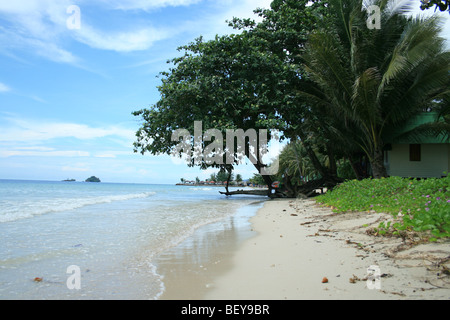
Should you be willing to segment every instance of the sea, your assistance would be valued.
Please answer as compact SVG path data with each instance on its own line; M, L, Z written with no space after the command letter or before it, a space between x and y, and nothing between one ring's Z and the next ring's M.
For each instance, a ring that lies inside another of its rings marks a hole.
M154 261L161 254L183 243L207 226L209 231L222 232L224 228L237 228L247 226L249 219L262 205L266 198L254 196L235 196L227 197L219 193L220 187L141 184L50 181L0 180L0 300L62 300L159 299L165 290L164 279Z

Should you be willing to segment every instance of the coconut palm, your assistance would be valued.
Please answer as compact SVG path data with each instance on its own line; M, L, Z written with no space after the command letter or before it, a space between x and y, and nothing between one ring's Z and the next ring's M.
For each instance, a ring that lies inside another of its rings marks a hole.
M405 14L410 11L409 2L381 0L366 1L354 0L330 0L330 8L332 23L311 34L306 52L304 66L309 76L321 90L321 95L304 92L310 99L312 108L322 108L333 114L336 122L352 128L353 135L343 134L362 149L370 161L373 176L377 178L387 175L383 160L384 134L390 128L401 125L420 112L433 101L441 99L449 94L449 69L450 53L444 50L444 40L439 36L440 28L439 20L435 17L427 18L408 18ZM371 28L368 24L368 7L375 4L380 10L380 28Z

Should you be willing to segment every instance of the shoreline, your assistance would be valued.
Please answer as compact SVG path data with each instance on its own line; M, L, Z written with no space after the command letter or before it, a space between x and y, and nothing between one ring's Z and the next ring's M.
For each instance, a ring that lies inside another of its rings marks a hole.
M250 220L263 205L266 200L256 200L252 203L241 207L232 215L221 220L200 227L190 236L177 245L158 254L151 262L156 266L156 271L162 278L164 290L157 300L201 300L210 289L215 279L230 269L233 255L246 240L253 237L255 233L251 228Z
M346 300L383 299L450 299L450 277L439 270L439 260L449 267L450 242L428 243L408 247L398 238L375 237L366 234L365 230L379 224L380 220L390 216L373 212L337 214L316 204L313 199L274 199L265 201L263 206L249 220L249 225L233 230L234 234L244 233L247 238L240 242L230 242L230 238L222 237L218 251L214 247L217 243L211 245L209 259L214 264L207 267L196 264L196 254L186 255L186 248L174 248L172 254L178 255L176 277L166 272L165 279L171 288L162 296L162 300L189 299L198 300L309 300L342 299ZM163 267L167 272L175 262L169 258ZM213 252L221 252L220 261L215 259Z

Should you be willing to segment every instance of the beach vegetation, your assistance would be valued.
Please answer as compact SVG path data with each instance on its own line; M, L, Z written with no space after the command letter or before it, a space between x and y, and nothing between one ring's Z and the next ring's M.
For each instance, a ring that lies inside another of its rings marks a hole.
M317 197L317 202L328 207L332 207L334 212L341 213L357 211L358 212L370 212L387 213L392 215L393 221L383 221L372 231L376 234L400 236L408 232L415 232L424 236L431 241L435 241L440 238L450 237L450 176L442 178L414 179L395 177L377 179L349 180L339 185L333 190Z
M265 185L265 181L264 180L260 174L254 174L253 177L252 177L248 180L251 185L257 186L261 186Z
M273 89L278 80L272 70L278 63L274 61L275 57L266 54L256 49L256 44L246 34L218 36L213 40L205 41L201 37L189 44L179 48L183 55L169 61L173 66L169 72L162 72L162 85L158 88L161 94L161 99L148 109L144 109L133 113L143 119L143 124L137 133L137 139L134 150L146 153L159 154L163 153L172 154L179 141L171 141L172 132L181 128L194 133L194 121L202 121L203 130L216 129L224 137L227 129L257 130L262 128L275 127L276 118L270 96L276 95ZM231 164L224 156L223 160L210 163L204 160L188 162L188 166L198 166L203 169L210 167L217 168L230 174L233 168L240 160L236 158ZM254 166L258 171L266 165L258 158ZM271 176L266 176L267 183L271 183ZM250 142L246 140L247 155ZM202 148L207 147L203 143Z
M217 174L216 173L216 177L215 181L224 182L229 181L227 180L234 181L234 175L232 172L230 176L230 174L224 170L219 170Z
M412 118L421 113L439 99L448 99L449 77L449 52L445 50L444 39L439 36L441 29L437 16L426 19L408 18L404 15L411 11L411 4L407 1L394 6L387 1L371 1L381 9L381 28L370 29L366 27L367 10L360 0L340 1L329 1L331 12L329 24L314 31L309 38L304 56L304 66L308 75L317 87L312 90L303 87L299 90L310 98L312 108L329 115L324 124L329 126L324 132L323 137L356 147L368 158L374 178L387 177L387 171L384 165L384 151L389 131L394 128L403 126Z
M183 55L168 61L171 66L168 71L161 72L161 84L158 88L161 96L160 100L149 108L143 109L132 113L142 119L142 125L136 134L135 152L158 154L171 154L179 142L171 140L171 133L180 128L194 132L194 121L202 121L203 130L216 129L224 136L227 129L258 130L263 129L283 131L285 137L291 135L286 125L286 117L292 123L298 122L298 114L295 110L296 106L290 97L304 77L299 77L299 53L305 45L307 36L320 16L314 13L317 8L324 7L324 3L316 0L311 7L306 0L299 1L273 1L271 10L255 10L264 19L262 24L249 19L234 19L228 23L239 33L217 37L206 42L202 37L178 49ZM204 169L209 167L218 168L231 173L238 159L234 164L222 160L222 164L201 162L187 165L197 165ZM259 159L253 164L259 172L268 165ZM265 185L271 187L274 178L269 175L262 175ZM245 154L248 155L251 141L246 141Z
M390 142L398 138L393 132L424 112L434 111L438 115L435 122L420 127L421 132L436 136L449 138L450 79L449 75L450 55L440 34L441 26L438 17L414 18L407 16L413 9L410 2L393 3L386 0L363 1L359 0L273 0L270 9L256 9L259 20L233 18L229 24L237 33L222 36L206 41L201 37L178 49L181 55L168 61L170 68L161 73L160 98L153 106L133 112L143 121L136 135L135 152L158 154L172 154L180 141L172 141L172 133L177 130L195 131L195 122L201 121L203 130L217 130L219 136L225 136L226 130L279 130L288 144L279 155L279 174L261 176L271 196L272 182L280 181L286 190L276 189L276 196L294 197L300 193L308 195L321 186L330 189L347 179L386 178L388 174L384 162L384 156ZM225 160L212 163L192 160L188 165L203 168L217 168L231 177L233 169L241 160L236 157L231 163ZM367 19L371 5L380 7L380 28L368 28ZM269 164L259 158L253 164L260 174ZM244 149L248 157L253 141L246 139ZM201 148L209 147L202 142Z

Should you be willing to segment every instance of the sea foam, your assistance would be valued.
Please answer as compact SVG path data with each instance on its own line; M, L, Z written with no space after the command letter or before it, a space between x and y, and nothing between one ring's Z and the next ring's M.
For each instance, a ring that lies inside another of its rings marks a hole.
M110 195L80 198L54 198L38 200L31 200L17 201L6 200L0 201L0 223L5 222L9 222L21 219L30 218L34 216L51 213L68 211L88 206L119 201L124 201L141 198L146 198L155 194L155 192L144 192L140 193L115 195Z

